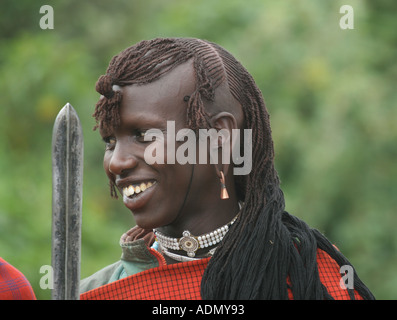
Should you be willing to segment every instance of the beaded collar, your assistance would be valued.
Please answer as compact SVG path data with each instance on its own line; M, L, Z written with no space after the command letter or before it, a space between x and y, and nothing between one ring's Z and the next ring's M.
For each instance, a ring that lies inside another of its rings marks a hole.
M234 223L238 216L238 213L229 223L213 231L200 236L196 236L192 235L189 231L184 231L181 238L174 238L166 236L157 230L155 229L153 230L157 241L162 249L163 253L178 261L185 261L194 260L198 258L194 258L197 250L213 246L217 244L221 241L228 231L231 225ZM188 257L183 256L169 252L167 249L178 251L184 250L187 253ZM210 250L207 256L211 256L214 252L216 248Z

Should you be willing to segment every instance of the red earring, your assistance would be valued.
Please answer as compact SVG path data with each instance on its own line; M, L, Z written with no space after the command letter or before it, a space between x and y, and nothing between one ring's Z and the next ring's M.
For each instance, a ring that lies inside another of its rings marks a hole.
M220 198L223 199L228 199L229 197L226 187L225 183L225 179L224 175L222 171L220 171L221 176L220 180L221 186L221 191Z

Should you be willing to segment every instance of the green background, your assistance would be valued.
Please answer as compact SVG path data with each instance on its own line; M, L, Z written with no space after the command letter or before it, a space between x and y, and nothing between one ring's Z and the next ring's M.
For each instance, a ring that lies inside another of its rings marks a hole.
M30 281L39 299L50 299L50 290L40 289L40 266L51 264L51 142L54 119L61 108L69 101L79 114L85 138L81 276L85 277L120 258L119 237L134 224L132 216L120 201L110 199L107 182L102 166L104 146L97 132L93 132L94 121L91 115L99 96L94 89L96 80L104 73L112 56L140 40L158 37L181 36L204 38L219 43L239 59L254 77L263 94L270 113L276 152L276 166L281 178L288 211L324 233L344 253L357 269L359 275L378 299L393 299L397 298L396 251L397 167L396 84L397 21L395 17L397 6L396 1L335 1L295 0L269 1L262 0L192 1L187 0L105 1L55 1L7 0L2 2L0 15L0 256L21 270ZM343 16L338 9L346 3L354 8L354 30L342 30L338 23ZM40 6L50 4L54 10L54 30L40 29Z

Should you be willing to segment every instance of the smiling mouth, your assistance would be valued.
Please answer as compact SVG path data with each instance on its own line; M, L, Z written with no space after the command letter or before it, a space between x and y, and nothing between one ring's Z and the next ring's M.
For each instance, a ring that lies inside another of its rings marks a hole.
M122 191L124 196L132 199L133 198L139 194L141 194L156 184L156 181L148 181L146 182L142 182L138 184L133 184L123 188Z

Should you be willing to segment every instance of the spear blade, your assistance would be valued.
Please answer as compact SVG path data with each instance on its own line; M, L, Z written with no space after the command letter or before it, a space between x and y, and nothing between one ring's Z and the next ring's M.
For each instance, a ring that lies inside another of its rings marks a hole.
M81 246L81 221L82 199L83 169L83 136L80 121L74 109L68 102L60 111L55 121L53 130L52 143L52 186L53 190L52 195L52 255L53 281L52 300L79 300L79 294L80 266Z

